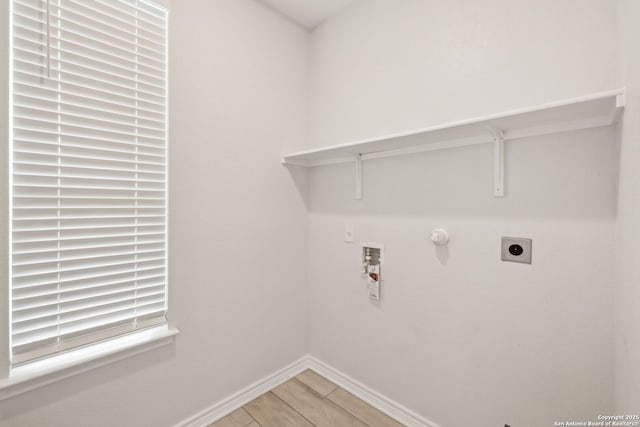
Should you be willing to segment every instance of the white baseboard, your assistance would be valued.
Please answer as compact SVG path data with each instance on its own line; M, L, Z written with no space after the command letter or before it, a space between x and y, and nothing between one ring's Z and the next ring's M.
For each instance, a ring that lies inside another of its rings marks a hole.
M201 411L188 419L179 423L174 427L205 427L241 407L307 369L311 369L399 422L409 427L441 427L437 424L428 420L400 404L388 398L310 355L303 357L280 370L258 381Z
M395 401L375 391L338 370L311 356L308 356L308 368L313 370L367 403L401 423L409 427L442 427L435 423L425 418Z
M282 369L248 386L243 389L203 410L191 417L177 424L175 427L205 427L234 411L281 384L305 370L309 367L308 357L305 356Z

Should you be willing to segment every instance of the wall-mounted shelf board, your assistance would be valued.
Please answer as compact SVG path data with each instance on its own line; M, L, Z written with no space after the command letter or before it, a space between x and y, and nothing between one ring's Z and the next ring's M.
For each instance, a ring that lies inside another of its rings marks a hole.
M480 144L494 143L495 164L495 173L494 194L499 197L504 194L504 141L563 132L614 125L619 119L624 106L624 88L559 101L435 126L387 136L287 154L283 157L283 164L308 167L356 161L356 197L361 196L362 160Z

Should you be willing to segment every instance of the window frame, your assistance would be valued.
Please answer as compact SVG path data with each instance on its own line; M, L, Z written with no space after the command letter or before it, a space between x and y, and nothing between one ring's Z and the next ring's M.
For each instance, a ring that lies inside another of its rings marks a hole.
M0 203L0 271L7 272L0 277L0 401L63 379L148 351L175 343L175 337L179 332L170 314L169 297L169 258L168 253L169 231L168 223L169 159L169 104L167 100L165 120L167 157L166 176L166 222L165 226L166 270L166 310L167 324L155 327L132 332L106 340L97 342L32 361L18 367L11 367L11 343L10 288L11 278L10 261L12 256L10 246L11 221L11 198L8 191L1 192ZM0 28L7 28L0 33L0 65L0 83L5 89L0 91L0 115L8 120L0 120L0 134L4 143L0 144L0 160L5 166L4 173L0 173L0 186L8 190L11 181L11 169L12 115L13 80L12 75L13 48L12 25L13 1L9 0L0 7ZM167 17L166 92L168 98L169 90L169 17ZM170 11L170 0L145 0L156 4Z
M12 58L10 52L12 48L11 33L11 24L12 2L6 2L0 9L0 28L5 28L5 31L0 32L0 64L4 64L0 69L0 82L5 90L0 90L0 114L7 120L0 120L0 134L3 142L0 146L0 158L4 167L3 172L0 176L0 186L4 189L8 188L10 180L10 162L9 151L11 110L10 105L10 89L12 82L10 77L11 63ZM9 300L9 285L10 281L9 262L10 257L9 244L9 211L10 205L7 191L3 191L0 200L0 221L2 225L0 229L0 271L5 272L2 276L0 290L0 378L8 378L10 371L10 348L9 335L10 331Z

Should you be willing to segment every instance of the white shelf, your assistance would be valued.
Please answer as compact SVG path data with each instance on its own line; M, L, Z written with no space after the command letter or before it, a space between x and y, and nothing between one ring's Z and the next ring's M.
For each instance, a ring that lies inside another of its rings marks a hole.
M311 167L355 161L357 174L356 195L361 194L361 164L362 160L480 144L493 143L495 147L495 196L502 196L504 191L503 178L503 146L505 141L535 136L614 125L619 119L624 105L624 89L613 90L536 106L475 118L387 136L287 154L283 157L283 164L307 167Z

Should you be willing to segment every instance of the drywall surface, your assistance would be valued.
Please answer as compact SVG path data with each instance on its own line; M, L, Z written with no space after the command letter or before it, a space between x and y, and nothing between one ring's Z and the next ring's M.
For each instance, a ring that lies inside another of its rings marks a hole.
M310 350L311 354L445 427L512 425L530 427L554 425L553 421L590 420L613 411L613 318L612 303L616 162L613 129L513 142L508 145L508 196L502 200L492 198L492 150L483 146L365 162L364 202L353 200L353 172L348 164L314 169L310 176L309 288L310 292ZM369 302L360 272L360 245L343 243L344 224L355 224L355 241L385 244L381 302ZM533 238L533 265L500 262L500 236ZM429 240L430 231L441 226L449 231L450 245L437 249Z
M314 29L312 40L312 111L315 118L312 122L310 145L320 146L395 133L546 102L613 88L615 84L615 2L608 0L480 0L449 1L445 0L357 0L349 8Z
M506 198L492 197L493 151L489 145L364 161L364 201L355 201L353 165L339 165L316 168L310 173L309 267L310 351L313 355L445 427L498 426L544 427L559 421L590 421L613 411L613 271L618 161L615 129L607 128L506 142ZM312 116L313 146L343 142L615 88L616 7L612 1L401 1L361 0L312 32ZM360 272L359 241L385 244L381 302L369 302ZM533 265L500 262L500 238L506 236L533 238ZM451 244L438 250L429 240L429 232L438 227L449 229ZM344 223L354 223L356 244L343 243Z
M307 33L252 0L181 0L172 2L170 33L170 321L181 331L174 346L162 348L49 386L0 403L0 423L1 427L44 426L172 426L225 397L284 366L306 353L305 265L307 217L304 201L296 182L279 163L282 152L304 137L306 116Z
M627 88L626 104L624 120L621 130L621 155L618 216L616 271L616 298L615 302L616 324L616 349L615 394L616 412L623 414L640 414L640 267L638 251L638 242L640 242L640 73L640 51L637 44L640 39L640 29L637 24L640 19L640 2L632 0L619 0L620 33L619 48L621 81Z

